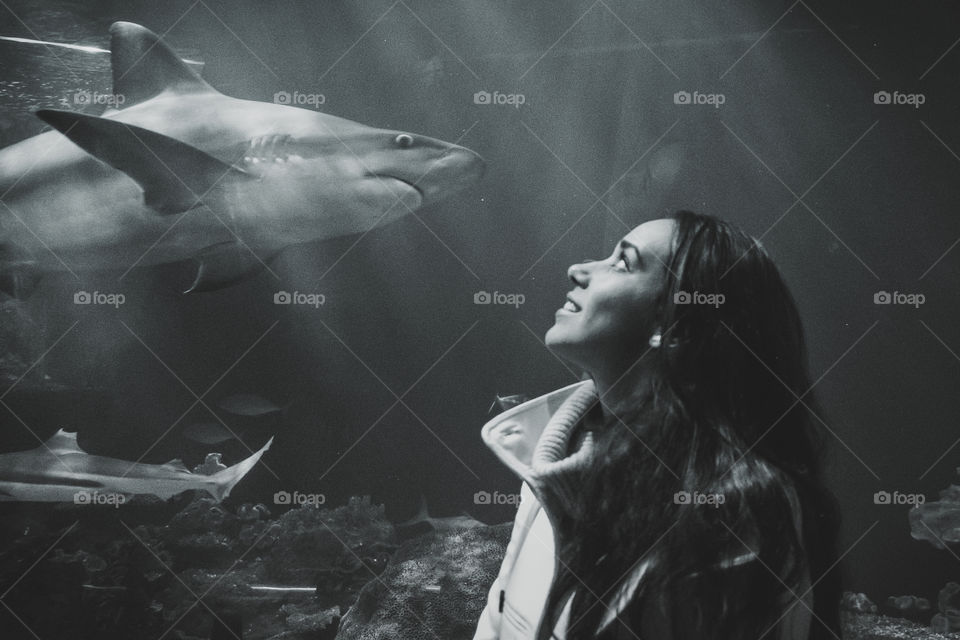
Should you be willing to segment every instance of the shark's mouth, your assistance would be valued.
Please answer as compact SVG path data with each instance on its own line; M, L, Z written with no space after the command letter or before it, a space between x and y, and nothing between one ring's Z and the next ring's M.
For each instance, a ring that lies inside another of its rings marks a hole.
M369 173L368 176L380 179L390 179L402 183L411 188L419 195L421 201L425 200L425 195L421 188L416 184L405 179L394 175L386 174Z

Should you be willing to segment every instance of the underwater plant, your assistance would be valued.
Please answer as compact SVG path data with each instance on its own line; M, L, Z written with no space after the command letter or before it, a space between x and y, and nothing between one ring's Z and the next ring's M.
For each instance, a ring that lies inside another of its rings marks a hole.
M928 542L936 548L945 550L960 542L960 485L952 484L939 493L940 500L914 506L908 513L911 530L911 535L914 539ZM939 612L934 615L930 623L932 630L945 633L960 631L960 586L955 582L948 582L939 593L938 602Z
M917 540L926 540L939 549L945 549L948 545L960 542L960 485L953 484L940 492L940 500L921 504L911 508L908 515L911 529L911 536Z

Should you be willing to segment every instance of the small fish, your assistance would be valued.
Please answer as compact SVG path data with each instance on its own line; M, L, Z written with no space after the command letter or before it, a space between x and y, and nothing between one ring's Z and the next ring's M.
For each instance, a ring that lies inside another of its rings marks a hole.
M236 415L250 417L261 416L283 411L283 409L270 401L257 395L249 394L237 394L220 400L217 405L226 412Z
M502 396L497 394L488 411L488 413L492 412L496 406L501 411L505 411L515 406L517 406L531 399L531 396L527 394L518 394Z
M243 438L243 432L236 430L232 432L221 424L214 422L198 423L192 424L183 430L183 434L186 438L202 444L211 445L217 444L231 440Z
M103 53L110 54L110 50L96 47L50 41L45 41L19 37L4 36L0 36L0 40L18 43L41 45L45 48L56 47L64 48L89 53ZM204 62L187 59L181 59L183 63L200 67L204 66Z
M81 588L88 590L94 591L111 592L122 592L127 591L127 587L120 585L113 585L109 586L88 584L82 584Z
M256 585L251 585L249 588L254 591L269 594L275 594L279 597L282 597L288 594L303 593L315 594L318 588L314 587L288 586Z

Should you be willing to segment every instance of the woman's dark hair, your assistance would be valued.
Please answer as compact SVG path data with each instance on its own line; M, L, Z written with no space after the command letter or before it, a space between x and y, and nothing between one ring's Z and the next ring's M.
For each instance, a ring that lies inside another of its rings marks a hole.
M801 577L809 571L814 603L809 639L840 638L839 604L842 587L836 545L840 519L838 505L822 479L822 462L826 443L820 410L812 394L802 327L796 304L774 263L759 242L716 217L681 210L669 216L676 224L667 282L657 304L663 344L645 355L654 372L646 388L635 389L630 411L619 411L597 435L597 460L585 474L576 517L567 522L572 534L557 542L558 570L548 598L540 638L548 638L569 596L573 593L567 639L639 636L641 612L666 605L665 617L675 625L674 637L727 640L776 639L777 622L796 597L802 598ZM624 612L599 634L602 619L629 569L641 561L651 562ZM706 505L674 498L680 492L723 496L723 503ZM738 565L721 567L723 561L753 551L758 558ZM799 500L803 531L798 537L792 501ZM684 304L685 296L701 296Z

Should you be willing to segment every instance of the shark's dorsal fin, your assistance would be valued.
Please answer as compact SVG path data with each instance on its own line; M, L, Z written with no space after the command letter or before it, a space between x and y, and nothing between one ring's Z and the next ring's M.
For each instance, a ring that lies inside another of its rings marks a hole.
M128 22L116 22L111 27L111 57L114 94L123 97L123 108L128 107L151 98L166 90L179 93L216 92L193 71L153 32L139 25Z
M36 115L58 130L87 152L133 178L143 188L145 204L163 215L180 213L202 204L201 197L217 198L217 190L224 188L231 178L254 178L248 172L226 163L193 146L165 135L113 119L60 110L39 110Z
M432 519L429 514L427 501L425 495L421 493L417 513L410 518L394 525L398 527L411 527L425 522L430 524L433 528Z
M171 468L180 471L190 472L190 470L188 469L180 458L176 458L167 462L162 466Z
M60 429L45 442L41 449L57 454L76 452L83 452L77 442L77 432L70 433Z

